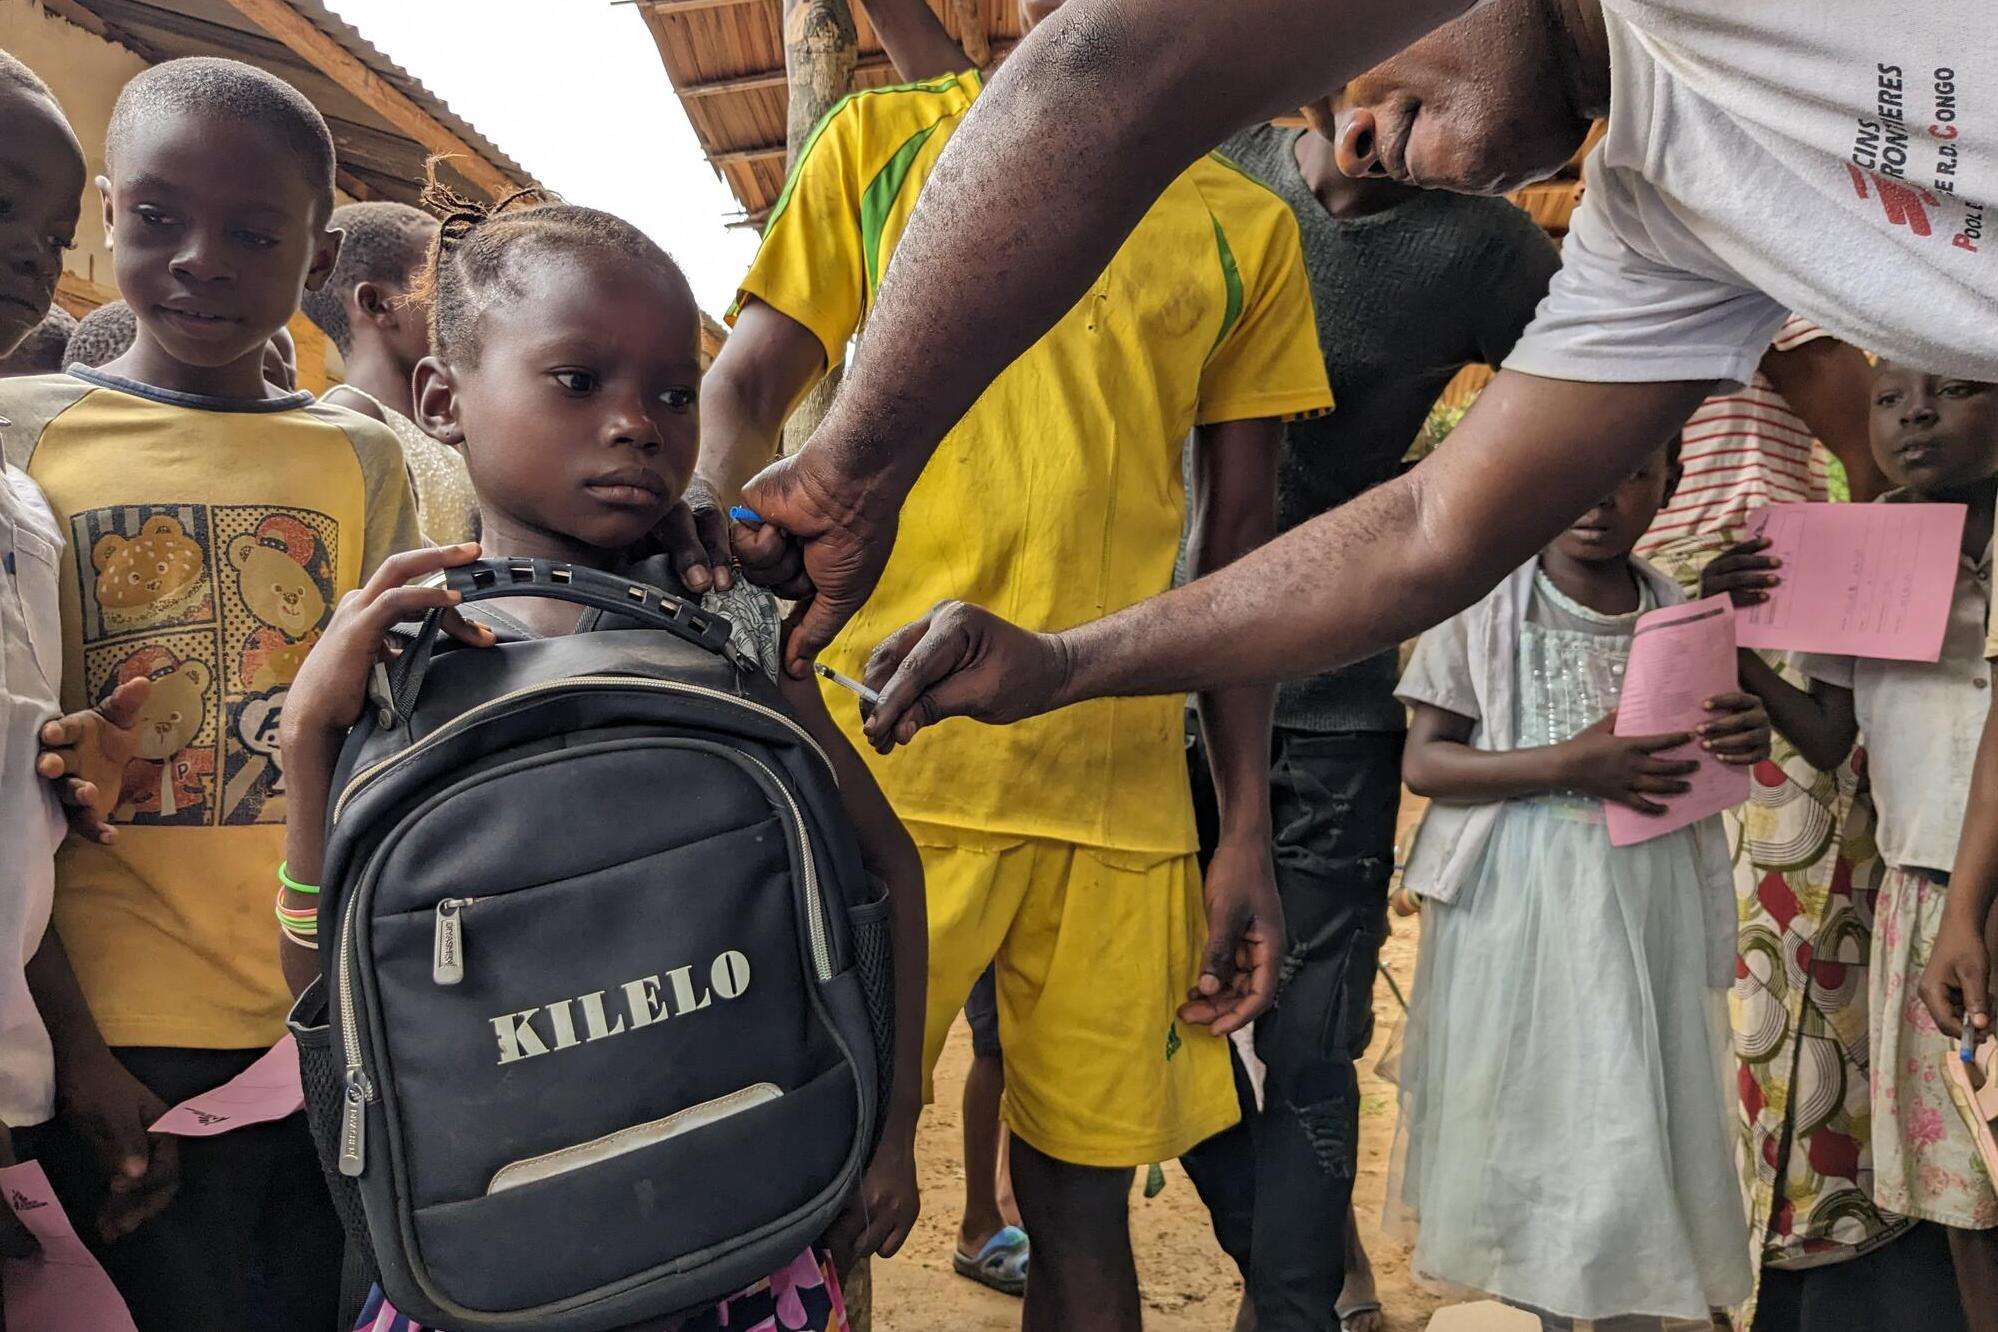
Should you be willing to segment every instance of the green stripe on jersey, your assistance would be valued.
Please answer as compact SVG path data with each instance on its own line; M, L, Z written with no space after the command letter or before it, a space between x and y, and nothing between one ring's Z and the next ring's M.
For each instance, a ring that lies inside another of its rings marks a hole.
M815 126L789 167L785 184L764 225L766 231L788 207L799 175L799 168L810 155L820 136L831 122L851 102L859 98L886 93L916 91L945 93L965 75L953 74L925 81L896 84L849 93L834 104Z
M890 212L907 182L916 159L938 126L934 123L918 131L905 141L868 184L860 202L860 217L863 251L869 293L878 289L881 266L880 250Z
M1243 306L1243 288L1238 268L1230 246L1218 218L1209 212L1225 289L1225 307L1221 326L1209 355L1219 348L1239 320Z

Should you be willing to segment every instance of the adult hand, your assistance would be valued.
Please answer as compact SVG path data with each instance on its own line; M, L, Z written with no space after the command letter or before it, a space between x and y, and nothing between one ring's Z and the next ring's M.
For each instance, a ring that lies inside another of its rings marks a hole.
M731 590L734 581L733 560L729 530L728 506L712 482L698 475L693 477L680 501L670 508L653 532L686 588L696 594Z
M37 761L37 774L54 783L73 833L106 846L117 839L109 820L120 799L126 765L138 751L138 714L150 692L150 680L139 676L120 685L97 706L46 723L39 734L42 751Z
M1285 946L1283 914L1276 886L1268 838L1221 838L1202 882L1207 908L1208 937L1199 981L1177 1013L1182 1021L1209 1028L1215 1035L1226 1035L1246 1025L1269 1008L1276 998L1278 974Z
M744 573L759 584L810 602L797 630L785 646L785 667L796 678L809 673L809 665L874 591L895 542L901 496L873 478L852 478L839 474L822 449L806 448L769 466L744 486L743 503L761 515L766 542L774 526L794 545L809 591L800 585L783 556L760 541L754 550L738 544Z
M949 717L964 716L992 724L1004 724L1060 707L1071 668L1065 643L1059 637L1025 630L982 608L948 600L884 640L869 657L864 682L881 696L863 723L867 738L882 754L910 741L919 730Z
M1685 779L1697 769L1698 761L1662 759L1657 754L1689 743L1692 737L1685 733L1645 736L1621 737L1614 735L1615 712L1562 745L1564 785L1583 794L1625 805L1644 814L1663 814L1666 807L1648 797L1682 794L1691 788Z
M839 1269L845 1271L860 1256L877 1254L884 1258L893 1257L906 1240L920 1212L920 1191L916 1173L912 1124L906 1131L891 1129L885 1133L865 1172L859 1190L828 1231L827 1241Z
M1726 593L1735 607L1749 607L1769 601L1770 590L1781 584L1782 578L1774 571L1782 567L1780 558L1763 554L1772 544L1767 538L1757 537L1729 546L1702 569L1700 590L1702 598Z
M97 1053L58 1063L57 1093L60 1112L95 1153L109 1179L107 1196L96 1221L100 1238L107 1244L131 1233L166 1207L178 1186L178 1143L171 1135L151 1135L148 1127L171 1108L134 1077L109 1051L100 1049Z
M1989 1035L1991 1026L1990 960L1982 933L1973 920L1960 918L1960 914L1946 910L1928 962L1919 981L1919 995L1940 1029L1953 1039L1961 1036L1963 1022L1967 1019L1981 1034Z

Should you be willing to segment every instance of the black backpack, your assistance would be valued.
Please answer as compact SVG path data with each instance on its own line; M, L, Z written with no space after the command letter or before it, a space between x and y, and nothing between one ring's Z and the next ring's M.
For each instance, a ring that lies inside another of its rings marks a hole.
M866 877L826 759L755 665L730 647L730 623L650 584L546 560L489 560L448 571L444 580L466 598L550 596L596 609L574 636L439 652L436 615L376 678L370 712L347 738L335 775L318 922L323 974L292 1013L315 1138L345 1221L372 1253L386 1296L411 1319L461 1332L519 1328L597 1332L709 1304L778 1270L819 1238L852 1193L872 1149L891 1061L892 987L886 895Z

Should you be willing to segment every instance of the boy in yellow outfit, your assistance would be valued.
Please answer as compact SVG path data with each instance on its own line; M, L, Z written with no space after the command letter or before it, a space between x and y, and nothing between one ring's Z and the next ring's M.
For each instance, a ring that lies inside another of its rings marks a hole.
M1225 1043L1176 1014L1201 975L1208 922L1247 903L1274 927L1267 775L1270 690L1219 690L1201 698L1225 825L1203 906L1179 698L1109 699L1006 730L944 728L873 768L923 853L932 927L925 1058L932 1068L950 1024L979 974L995 960L1014 1186L1035 1249L1025 1317L1027 1327L1137 1328L1140 1317L1125 1205L1132 1167L1175 1156L1238 1118ZM965 597L1048 632L1096 618L1169 587L1186 500L1181 471L1184 441L1195 434L1195 565L1215 568L1271 536L1283 420L1331 407L1295 219L1276 197L1219 158L1195 164L1169 188L1080 303L985 393L914 491L880 588L823 659L853 677L880 639L944 597ZM774 210L732 316L734 332L704 384L702 472L728 495L773 458L781 425L807 387L846 358L926 178L983 86L976 72L850 96L814 132ZM862 740L852 697L833 695L834 715Z

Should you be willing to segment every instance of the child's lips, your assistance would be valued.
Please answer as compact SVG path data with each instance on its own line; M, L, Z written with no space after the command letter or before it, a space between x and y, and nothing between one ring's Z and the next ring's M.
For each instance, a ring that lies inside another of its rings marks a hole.
M155 307L156 313L164 316L178 327L199 333L217 333L231 328L239 322L234 317L192 308L161 305Z
M651 508L659 506L669 490L664 478L648 469L625 469L605 474L584 483L590 494L600 502L616 507L635 508Z

